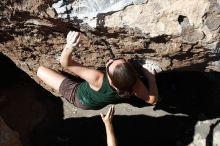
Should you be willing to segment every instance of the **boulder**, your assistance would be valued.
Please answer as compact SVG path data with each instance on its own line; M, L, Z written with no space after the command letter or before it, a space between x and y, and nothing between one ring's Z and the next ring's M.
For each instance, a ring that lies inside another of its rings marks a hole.
M37 68L41 65L49 67L58 70L63 70L59 63L59 59L62 49L66 42L65 38L69 30L81 31L82 46L73 52L73 58L77 61L89 67L99 68L105 66L105 62L110 58L114 56L120 56L128 59L132 58L142 60L152 60L161 66L163 72L176 70L185 71L195 71L208 72L213 71L220 72L219 54L220 50L220 16L220 4L219 0L197 0L193 1L189 0L124 0L100 1L96 0L88 1L72 1L56 0L50 1L36 0L28 1L22 0L18 1L12 0L10 1L4 0L0 2L0 22L1 26L0 31L0 52L8 57L21 69L36 81L46 88L39 80L36 76Z

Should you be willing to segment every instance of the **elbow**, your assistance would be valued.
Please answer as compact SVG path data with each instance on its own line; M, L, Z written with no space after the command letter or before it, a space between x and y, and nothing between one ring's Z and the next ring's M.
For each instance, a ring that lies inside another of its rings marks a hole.
M39 68L37 70L37 77L41 78L42 75L45 69L45 67L43 66L39 66Z
M158 97L153 95L149 95L148 100L147 98L146 102L152 105L156 105L158 101Z
M67 68L67 65L61 61L60 62L61 66L65 68L66 66Z
M67 62L62 59L60 59L60 62L61 66L65 68L68 67L68 63L65 63Z
M70 61L70 56L66 55L65 52L62 52L61 56L59 61L62 67L64 67L64 68L69 66L69 61L70 63L69 59Z

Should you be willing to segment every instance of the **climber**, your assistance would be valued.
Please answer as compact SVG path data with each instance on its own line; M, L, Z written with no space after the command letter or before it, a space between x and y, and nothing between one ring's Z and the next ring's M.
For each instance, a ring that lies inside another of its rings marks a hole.
M154 73L142 67L144 74L148 80L148 87L138 78L136 71L133 66L129 62L122 58L114 58L107 61L106 66L106 71L102 72L98 70L88 68L78 63L72 59L72 52L77 50L79 46L80 38L80 32L70 31L67 36L67 42L61 54L60 62L63 67L82 79L85 81L79 83L77 81L67 77L62 74L43 66L38 67L37 75L41 80L49 86L58 91L66 99L77 107L83 109L99 109L111 103L114 103L118 101L123 98L128 98L132 96L135 96L150 104L155 105L157 101L158 92Z

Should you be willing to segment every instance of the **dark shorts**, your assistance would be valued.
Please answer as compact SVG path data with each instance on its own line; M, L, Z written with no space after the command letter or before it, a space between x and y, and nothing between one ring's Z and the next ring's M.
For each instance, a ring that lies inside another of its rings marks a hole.
M79 84L79 82L77 82L68 78L65 78L62 82L59 89L59 93L67 100L71 103L75 105L77 107L83 109L88 109L85 105L81 104L79 99L76 94L76 91Z

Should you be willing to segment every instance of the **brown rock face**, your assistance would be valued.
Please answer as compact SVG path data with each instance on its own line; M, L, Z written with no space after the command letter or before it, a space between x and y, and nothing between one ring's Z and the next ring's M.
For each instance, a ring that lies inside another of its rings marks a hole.
M13 0L10 1L4 0L0 2L0 52L7 56L21 69L38 82L36 75L36 71L40 64L58 70L62 70L59 63L59 59L62 49L65 44L65 38L67 33L70 29L82 31L82 47L76 49L73 54L73 58L83 64L90 67L94 66L96 68L104 66L106 60L113 56L122 56L126 58L134 58L142 60L150 59L159 63L163 71L176 70L220 71L219 63L220 37L220 16L220 5L219 0L198 0L194 1L184 0L166 0L130 1L119 6L116 2L113 4L107 3L105 4L98 1L91 1L101 6L104 10L93 12L94 4L90 8L86 3L82 4L77 1L66 2L57 0L52 1L46 0L17 1Z

